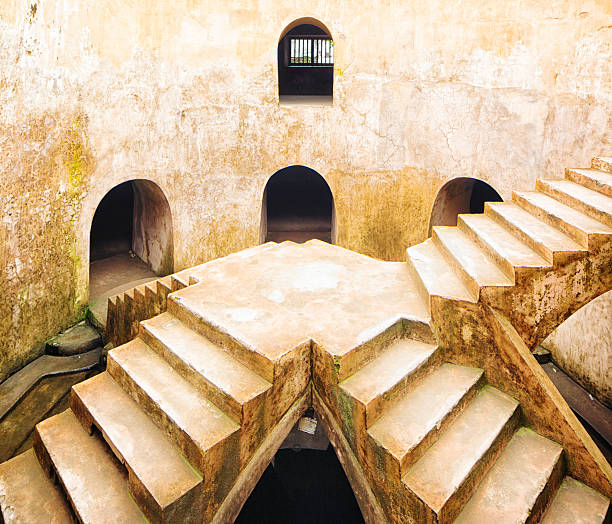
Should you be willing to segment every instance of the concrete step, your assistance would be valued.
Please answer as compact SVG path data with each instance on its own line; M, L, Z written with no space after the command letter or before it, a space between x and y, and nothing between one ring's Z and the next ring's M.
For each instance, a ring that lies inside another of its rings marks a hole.
M190 328L230 353L234 358L269 382L273 382L275 364L274 360L259 352L245 341L240 340L231 334L229 327L220 324L212 318L209 318L206 310L201 310L201 295L206 293L206 289L199 289L199 286L192 286L186 290L188 294L181 293L172 295L168 298L167 311Z
M130 492L146 516L153 522L193 522L193 509L201 507L202 489L202 476L188 464L177 448L170 443L163 433L109 375L105 372L74 386L70 407L90 434L92 425L98 428L118 459L126 466L128 472Z
M97 435L89 436L70 409L38 424L35 433L34 448L42 466L49 476L55 475L64 489L78 520L83 523L127 523L146 522L146 518L129 494L127 474L124 469L101 439Z
M604 194L584 186L571 180L545 180L539 179L536 183L536 188L540 191L565 204L572 208L580 211L585 214L602 223L612 227L612 198Z
M565 233L533 215L514 202L488 202L485 206L485 214L509 228L518 238L531 247L548 261L556 266L561 265L577 258L586 256L587 251L571 237Z
M203 396L164 360L140 339L136 339L108 353L107 370L113 378L142 408L182 451L188 459L205 477L209 481L206 470L208 466L207 453L215 454L233 444L233 435L237 443L240 427L234 421Z
M612 174L612 157L597 157L592 160L592 168L598 169Z
M541 192L513 192L513 198L514 202L541 220L559 229L571 237L581 245L589 250L594 250L609 240L609 236L612 232L612 228L594 219L589 216L562 203Z
M489 471L455 522L459 524L494 522L498 524L525 522L537 522L543 511L550 496L559 485L562 477L562 448L554 442L541 436L526 428L520 428L515 434L496 462Z
M5 462L0 465L0 522L7 524L27 523L32 524L46 524L51 523L62 524L75 522L70 506L63 494L60 487L47 476L41 467L33 451L31 449Z
M575 182L591 190L599 192L609 197L612 197L612 173L596 169L566 169L566 178Z
M455 268L472 294L479 296L480 288L488 286L511 286L515 283L486 252L477 245L460 228L445 226L435 226L433 230L432 238L440 247L441 252L446 256L451 266Z
M407 261L413 272L417 277L422 292L429 305L429 295L438 296L451 299L472 302L476 302L477 298L466 286L447 260L442 254L439 248L431 238L407 249Z
M103 346L102 339L99 332L84 320L46 341L46 353L54 355L69 356L80 354L90 351Z
M340 384L340 388L355 399L366 413L366 428L370 426L378 419L385 408L406 390L408 384L416 378L422 375L430 364L438 346L414 340L402 339L390 345L380 356L344 381Z
M482 214L458 215L458 226L478 245L487 252L504 271L509 276L514 279L517 271L526 268L534 268L551 267L550 263L529 245L513 234L511 230L489 216Z
M265 394L271 387L270 383L235 359L231 354L189 328L174 316L167 312L141 323L141 336L146 343L166 360L185 378L208 398L238 422L242 422L244 413L254 411L256 405L261 403Z
M541 520L541 524L603 524L611 500L585 485L570 477L565 477L551 504Z
M376 423L368 429L368 434L376 444L392 457L397 466L396 469L402 476L409 467L419 459L438 437L440 433L457 415L461 410L477 393L483 378L483 370L448 364L444 364L426 376L406 395L387 410Z
M433 522L436 518L438 523L451 522L456 517L503 448L511 438L518 424L519 415L518 402L511 397L492 387L486 385L471 403L444 432L439 439L407 473L403 478L404 485L425 504L425 510Z

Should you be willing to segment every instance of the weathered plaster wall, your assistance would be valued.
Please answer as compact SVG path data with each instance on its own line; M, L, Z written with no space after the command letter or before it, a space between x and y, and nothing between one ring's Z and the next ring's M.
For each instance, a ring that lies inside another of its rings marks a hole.
M404 260L404 247L426 238L430 210L438 189L451 178L466 176L484 179L506 198L513 188L532 188L536 176L561 176L565 166L586 165L592 156L610 151L612 139L612 48L612 9L608 0L507 1L503 2L428 0L350 4L339 0L249 1L0 0L0 263L0 374L12 370L34 355L30 348L72 321L85 307L88 285L89 229L96 206L108 190L124 181L141 177L155 182L167 197L173 218L174 266L176 270L258 243L261 196L267 179L281 167L299 163L317 170L328 181L336 202L337 244L386 259ZM335 41L334 105L327 107L279 106L277 98L277 41L284 27L303 15L319 19L329 28Z
M133 240L132 244L134 252L142 260L156 273L163 276L173 272L173 249L172 234L173 230L171 212L167 200L159 187L150 181L144 180L133 181L134 201Z
M541 344L551 351L554 361L601 401L612 408L612 291L609 291L581 308L564 322Z

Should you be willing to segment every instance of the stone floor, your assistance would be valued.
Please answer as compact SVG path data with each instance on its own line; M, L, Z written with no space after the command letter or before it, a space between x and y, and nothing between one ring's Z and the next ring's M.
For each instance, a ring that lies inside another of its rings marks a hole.
M273 360L286 351L311 338L331 354L340 356L378 334L402 318L426 323L430 319L427 307L405 263L384 262L324 243L314 241L304 244L268 244L227 257L218 262L204 265L197 275L200 283L174 293L172 299L230 333L252 348Z
M333 106L333 100L332 96L326 95L281 95L279 98L280 105L287 106Z
M135 255L130 255L128 252L94 261L90 265L90 280L89 284L90 292L90 301L96 300L103 296L109 296L109 292L115 288L122 286L130 282L146 279L154 279L158 276L143 262Z
M136 256L129 253L125 253L94 261L90 265L90 309L92 316L92 320L97 327L103 328L106 323L107 301L108 297L115 295L139 285L160 278L149 267Z
M266 242L270 241L279 243L285 241L292 241L298 243L303 243L312 239L317 239L328 243L332 243L331 221L329 217L321 216L311 216L307 217L292 215L282 215L284 216L268 217L267 227Z

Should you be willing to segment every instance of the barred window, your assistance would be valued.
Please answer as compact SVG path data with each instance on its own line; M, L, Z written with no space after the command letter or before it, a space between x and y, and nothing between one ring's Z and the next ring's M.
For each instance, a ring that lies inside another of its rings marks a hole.
M289 66L333 66L333 41L329 38L322 38L319 36L301 36L290 39L290 55Z

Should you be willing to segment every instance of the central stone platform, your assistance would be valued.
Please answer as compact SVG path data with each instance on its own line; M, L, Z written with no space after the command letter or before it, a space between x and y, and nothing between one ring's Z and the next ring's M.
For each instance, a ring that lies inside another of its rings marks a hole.
M270 359L275 360L304 341L311 339L328 352L339 357L367 341L403 318L425 324L430 321L427 306L405 263L380 261L315 239L304 244L285 242L281 244L269 243L198 267L197 278L200 283L171 294L170 301L180 302L182 307Z

